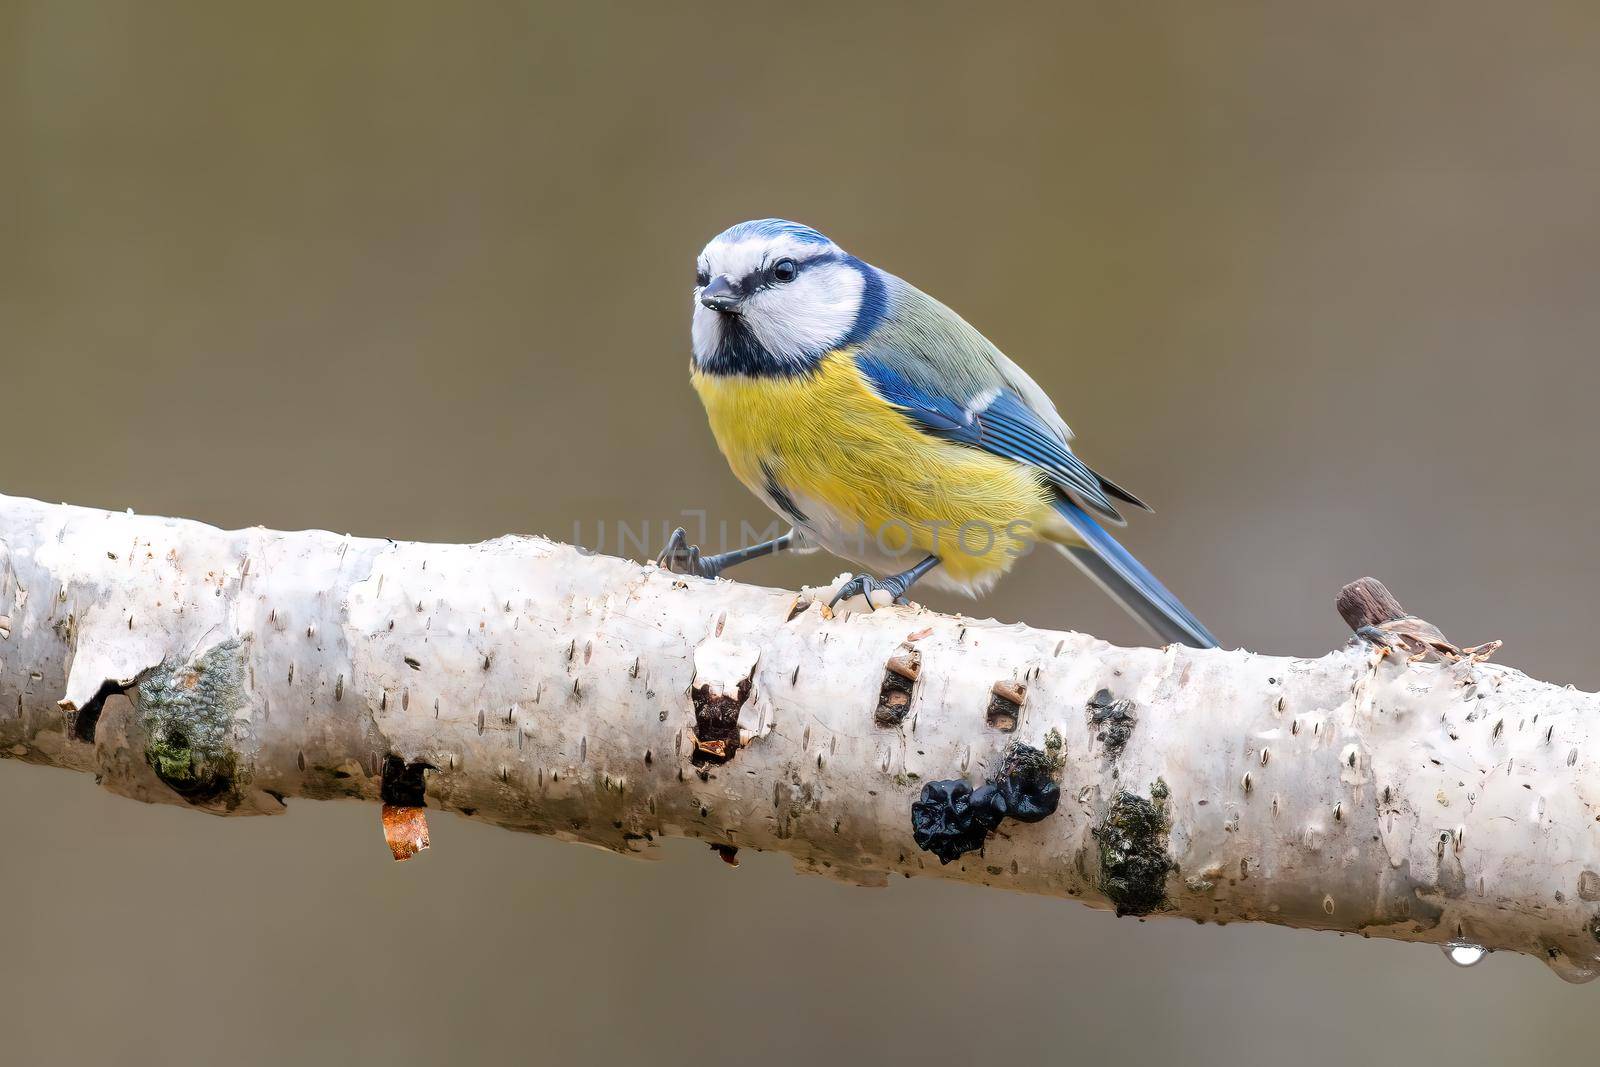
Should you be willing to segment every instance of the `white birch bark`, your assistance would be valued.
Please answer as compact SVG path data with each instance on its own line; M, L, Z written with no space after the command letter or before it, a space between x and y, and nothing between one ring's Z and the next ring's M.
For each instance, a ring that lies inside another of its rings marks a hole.
M1358 642L1318 659L1271 658L1242 651L1118 648L1088 636L896 608L835 618L792 592L686 577L534 538L510 537L470 546L399 543L314 532L222 531L200 524L0 497L0 755L89 772L118 794L227 814L280 813L287 797L378 799L387 758L426 765L426 805L512 828L647 856L662 836L696 836L718 846L786 851L803 869L875 886L894 874L931 875L1205 922L1258 921L1445 945L1457 941L1538 955L1571 981L1600 972L1600 718L1595 697L1483 662L1411 663ZM910 808L928 781L993 779L1012 740L1054 757L1061 805L1039 823L1003 822L982 848L944 866L912 841ZM890 660L917 677L907 699L883 688ZM1011 725L995 687L1022 700Z

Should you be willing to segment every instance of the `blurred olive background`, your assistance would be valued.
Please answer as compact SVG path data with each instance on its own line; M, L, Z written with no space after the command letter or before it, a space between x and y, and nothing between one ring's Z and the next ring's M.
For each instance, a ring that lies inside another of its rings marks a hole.
M595 542L600 521L668 522L685 508L765 524L769 516L726 474L685 377L692 259L710 235L748 216L800 218L960 309L1055 395L1089 459L1157 504L1127 540L1227 642L1277 654L1320 654L1346 638L1331 601L1342 582L1372 572L1460 641L1506 638L1505 660L1542 676L1595 689L1596 341L1600 336L1600 10L1590 3L1064 4L1045 10L961 6L90 2L0 2L0 490L211 521L456 542L523 530ZM784 857L752 856L737 871L680 842L655 865L434 817L434 851L402 867L390 863L371 807L297 802L285 819L224 821L109 798L83 776L0 766L0 1058L10 1063L858 1062L1496 1063L1590 1056L1600 1037L1600 990L1567 988L1536 961L1500 955L1461 971L1433 949L1259 927L1123 922L1073 904L917 880L874 892L792 874ZM1053 553L1039 553L978 610L1135 642L1141 634ZM754 565L740 577L782 585L826 579L843 565L815 556Z

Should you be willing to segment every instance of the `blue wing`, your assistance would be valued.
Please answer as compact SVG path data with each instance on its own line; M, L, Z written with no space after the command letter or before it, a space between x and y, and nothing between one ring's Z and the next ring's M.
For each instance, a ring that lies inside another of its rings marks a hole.
M996 385L962 401L930 391L867 349L856 354L857 365L880 396L904 412L927 433L1038 467L1062 493L1118 523L1122 521L1110 495L1144 508L1143 502L1092 471L1045 420L1013 390Z
M1082 544L1064 544L1057 546L1114 600L1164 641L1182 643L1198 648L1212 648L1218 645L1216 638L1151 572L1095 522L1093 518L1068 499L1057 502L1057 510L1082 538Z

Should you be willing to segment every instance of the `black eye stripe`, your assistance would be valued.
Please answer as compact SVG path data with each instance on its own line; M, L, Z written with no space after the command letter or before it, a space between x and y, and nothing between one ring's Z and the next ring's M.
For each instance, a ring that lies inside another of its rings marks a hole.
M787 284L776 276L775 269L780 263L789 262L794 264L796 274L788 280L793 283L806 269L822 264L841 261L846 258L842 253L831 251L819 253L805 258L794 256L785 256L771 264L764 263L736 283L737 290L745 294L751 294L776 285ZM696 284L703 287L711 281L711 273L704 265L696 263Z
M750 293L777 284L786 284L776 273L776 268L781 264L788 263L794 265L795 273L787 281L792 282L808 269L815 266L841 259L840 254L833 252L825 252L807 258L783 257L771 265L765 265L752 272L744 281L742 288Z

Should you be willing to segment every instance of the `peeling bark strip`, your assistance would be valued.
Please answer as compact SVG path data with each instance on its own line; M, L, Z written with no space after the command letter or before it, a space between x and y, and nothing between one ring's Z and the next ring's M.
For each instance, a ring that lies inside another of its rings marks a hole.
M1600 972L1600 699L1488 663L1397 608L1359 617L1363 640L1315 661L1237 652L1114 648L1091 637L960 619L905 607L839 618L790 592L688 578L526 537L468 546L405 544L310 533L241 530L0 498L0 755L92 773L117 794L228 815L281 813L284 797L358 798L421 814L423 804L499 825L649 856L663 836L699 837L726 858L736 849L783 850L805 869L868 885L919 873L1083 900L1098 907L1219 922L1247 920L1534 954L1572 981ZM916 847L908 814L927 783L993 792L1025 812L1057 786L1055 812L1034 822L1010 820L946 866ZM896 662L916 675L909 713L890 727L878 715ZM425 841L405 810L388 838L398 853Z
M382 821L385 839L395 860L402 861L412 858L419 852L431 847L425 807L410 807L385 803L382 807Z

